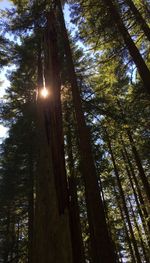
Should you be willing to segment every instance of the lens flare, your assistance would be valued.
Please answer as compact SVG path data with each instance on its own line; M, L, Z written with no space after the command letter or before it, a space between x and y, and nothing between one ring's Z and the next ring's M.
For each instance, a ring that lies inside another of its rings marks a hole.
M44 87L41 91L41 93L42 97L46 98L48 95L49 94L47 89Z

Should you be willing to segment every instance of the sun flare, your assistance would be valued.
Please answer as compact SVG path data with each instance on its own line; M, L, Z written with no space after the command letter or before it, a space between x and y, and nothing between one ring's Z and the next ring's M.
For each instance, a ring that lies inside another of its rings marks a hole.
M45 98L47 97L49 93L48 94L48 90L44 87L41 91L41 96Z

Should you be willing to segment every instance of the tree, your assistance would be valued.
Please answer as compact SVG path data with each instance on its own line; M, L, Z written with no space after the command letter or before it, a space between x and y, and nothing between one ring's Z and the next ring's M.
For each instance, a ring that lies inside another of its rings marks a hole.
M148 135L149 104L147 93L142 92L143 85L134 71L133 59L129 60L128 54L121 30L123 26L134 45L138 48L138 52L142 52L143 61L149 63L147 41L136 17L126 1L108 1L109 5L104 1L74 1L70 4L75 10L73 19L78 21L77 27L78 35L86 46L82 48L76 44L77 36L73 36L66 29L62 7L64 3L56 1L25 1L19 2L14 0L14 8L4 13L8 22L3 30L9 32L13 37L10 55L11 62L16 67L8 74L10 85L6 92L1 112L5 125L9 126L9 133L1 147L2 159L0 168L1 172L0 183L0 198L1 204L0 217L1 225L0 254L1 262L81 262L97 263L102 262L148 262L149 238L148 234L149 226L148 181L149 159ZM143 3L133 2L143 19L147 16ZM115 9L118 21L107 15ZM114 8L109 8L112 3Z
M61 30L63 38L64 48L68 63L68 70L69 74L72 93L78 127L80 151L81 151L82 168L85 184L86 197L88 213L90 231L91 245L92 257L94 262L98 262L102 261L112 262L114 261L114 257L112 248L111 243L108 232L106 222L103 205L100 196L100 192L97 179L95 167L92 154L90 142L90 137L88 129L87 129L82 109L80 95L78 90L78 86L70 47L66 29L65 27L63 15L60 2L57 0L60 19ZM96 212L99 211L99 214Z
M84 32L91 29L91 32L96 39L97 46L99 44L101 37L101 32L103 36L104 34L104 40L106 43L111 41L111 42L117 46L119 42L119 44L121 44L123 38L126 47L130 54L130 55L136 66L143 83L145 89L149 94L149 84L150 80L149 79L150 73L148 68L137 47L132 39L132 38L121 17L117 7L114 1L108 0L106 1L95 1L94 5L93 6L89 0L87 3L84 8L84 2L81 1L81 9L80 6L80 1L74 1L78 3L79 3L78 11L81 12L82 9L82 15L84 16L85 20L84 22L88 22L90 29L85 27L85 24L83 24L83 28L81 32L85 33ZM96 20L95 22L95 18L91 17L91 7L95 13ZM104 14L102 13L108 14L110 15L108 19L108 16L103 17L105 16L100 17L100 14ZM103 26L105 26L105 31L103 30ZM96 30L94 30L95 25L96 26ZM118 43L116 43L116 39L118 42ZM82 24L81 23L81 28L82 28ZM107 32L107 35L104 33ZM91 43L91 39L90 37L90 41ZM96 10L95 8L96 5ZM117 35L117 39L116 38Z

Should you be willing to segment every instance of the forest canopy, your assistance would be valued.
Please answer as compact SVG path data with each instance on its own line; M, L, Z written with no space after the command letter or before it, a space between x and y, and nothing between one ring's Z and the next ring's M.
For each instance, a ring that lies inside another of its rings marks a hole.
M70 0L66 1L56 0L13 0L6 10L0 9L0 68L1 74L7 69L7 78L10 82L1 101L1 123L10 130L0 145L1 158L0 163L0 263L131 263L149 263L150 231L150 183L149 179L150 161L150 110L150 7L149 0Z

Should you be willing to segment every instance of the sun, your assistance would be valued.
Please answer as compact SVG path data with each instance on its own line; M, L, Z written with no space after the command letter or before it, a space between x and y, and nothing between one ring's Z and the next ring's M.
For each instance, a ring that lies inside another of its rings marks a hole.
M47 97L49 93L47 89L46 88L45 86L41 91L41 96L45 98Z

